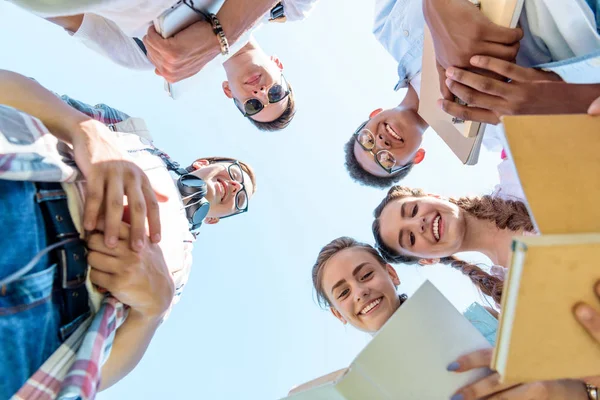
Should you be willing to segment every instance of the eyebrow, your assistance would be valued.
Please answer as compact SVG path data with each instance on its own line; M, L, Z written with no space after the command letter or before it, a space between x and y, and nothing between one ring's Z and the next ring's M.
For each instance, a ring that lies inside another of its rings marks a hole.
M406 203L403 203L401 206L401 217L404 218L406 213L405 210Z
M364 266L368 264L368 262L364 262L360 264L352 271L353 276L357 275ZM338 287L347 282L345 281L347 280L343 279L339 281L331 288L330 293L333 294L334 290Z

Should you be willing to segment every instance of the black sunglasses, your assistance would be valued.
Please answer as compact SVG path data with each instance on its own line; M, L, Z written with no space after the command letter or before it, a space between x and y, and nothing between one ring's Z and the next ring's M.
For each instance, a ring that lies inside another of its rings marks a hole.
M267 95L270 104L277 103L286 98L290 93L288 84L283 74L282 75L281 84L277 83L273 84L268 90ZM253 98L247 99L242 105L234 98L234 102L244 117L250 117L256 115L266 107L259 99Z

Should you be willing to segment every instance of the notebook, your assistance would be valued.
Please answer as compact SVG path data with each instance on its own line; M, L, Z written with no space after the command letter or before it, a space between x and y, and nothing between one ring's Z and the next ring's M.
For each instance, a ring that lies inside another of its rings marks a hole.
M456 390L489 374L489 369L479 369L464 373L455 373L446 371L446 366L461 355L483 348L489 348L490 345L477 329L446 299L432 283L426 281L396 312L348 367L296 387L286 399L295 400L378 400L401 399L437 400L450 398Z
M600 345L588 335L573 316L572 308L577 302L584 301L600 310L593 287L600 278L600 233L582 234L548 235L516 238L513 245L512 261L504 290L498 338L492 366L501 374L503 382L513 383L564 378L577 378L600 375Z
M477 164L484 131L486 125L476 122L458 120L440 109L437 104L437 100L441 98L440 90L439 77L436 66L436 60L432 37L429 29L425 25L422 66L422 78L419 108L418 112L421 116L444 141L454 153L464 164L473 165ZM524 0L479 0L480 9L491 21L499 25L510 27L516 27L521 12Z
M600 175L600 118L587 115L546 115L542 116L511 116L503 117L503 126L508 145L506 149L508 156L513 161L537 231L544 234L600 232L600 185L598 180Z

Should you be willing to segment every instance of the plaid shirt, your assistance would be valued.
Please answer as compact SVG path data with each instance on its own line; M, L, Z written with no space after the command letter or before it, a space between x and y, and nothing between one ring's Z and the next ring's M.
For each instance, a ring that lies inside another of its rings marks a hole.
M110 354L116 331L126 318L126 307L112 296L108 295L102 299L97 313L86 320L53 354L28 380L12 399L32 399L47 400L54 399L85 400L94 398L100 382L101 367ZM71 183L80 180L81 176L72 159L69 148L57 140L38 119L8 106L0 105L0 179L36 181L47 181ZM74 108L91 117L106 124L115 124L128 119L128 115L102 104L93 107L63 95L61 99ZM173 305L179 300L191 266L191 258L186 259L186 267L178 274L173 274L177 286ZM185 243L187 255L191 253L191 241Z

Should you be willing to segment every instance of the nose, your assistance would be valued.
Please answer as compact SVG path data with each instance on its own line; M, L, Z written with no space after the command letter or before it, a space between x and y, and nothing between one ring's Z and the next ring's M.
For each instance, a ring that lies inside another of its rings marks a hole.
M360 284L355 291L355 299L358 304L362 298L363 302L369 296L370 290L369 288L361 284Z
M229 183L232 187L232 193L235 193L241 189L241 184L238 182L234 180L230 180Z
M389 150L391 147L391 143L388 139L387 137L380 133L379 132L376 136L376 141L377 147L379 150L384 149Z
M425 217L416 217L411 219L411 226L410 228L416 232L423 234L426 230L426 221Z

